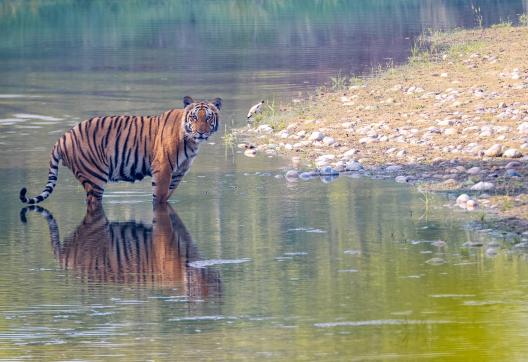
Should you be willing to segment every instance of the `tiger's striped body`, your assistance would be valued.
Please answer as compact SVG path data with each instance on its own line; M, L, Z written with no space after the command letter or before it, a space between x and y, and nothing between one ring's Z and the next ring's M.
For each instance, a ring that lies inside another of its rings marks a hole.
M48 182L41 194L33 198L27 198L25 187L20 192L20 201L30 204L36 204L46 199L54 189L57 181L59 160L70 169L86 190L88 204L98 203L102 198L106 183L122 181L132 182L142 179L146 176L152 176L153 195L154 201L165 203L189 169L198 151L199 145L218 129L218 112L221 106L221 101L218 97L213 103L200 102L196 103L189 97L184 97L185 109L173 109L156 116L116 116L96 117L83 121L64 134L52 148Z

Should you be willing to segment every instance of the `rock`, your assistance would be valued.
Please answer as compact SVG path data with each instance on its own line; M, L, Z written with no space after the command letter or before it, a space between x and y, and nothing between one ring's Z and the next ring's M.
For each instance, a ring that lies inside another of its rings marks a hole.
M273 133L273 128L270 126L266 124L265 124L258 126L256 130L257 133L265 134L269 134Z
M339 161L335 164L334 169L338 172L344 172L346 169L345 162L341 161Z
M290 170L286 172L285 176L287 180L294 179L295 179L299 178L299 174L298 171L294 170Z
M402 170L402 166L398 165L389 165L391 166L387 166L385 169L386 172L398 172Z
M458 134L458 133L457 129L453 128L448 128L444 130L444 134L447 135L454 135Z
M330 166L324 166L320 171L320 175L323 176L329 176L338 175L339 173L338 171L334 169Z
M485 191L493 189L495 187L493 183L481 181L471 187L471 190L476 191Z
M278 134L280 138L283 138L284 139L289 137L289 132L285 130L282 131Z
M517 128L518 131L523 134L528 134L528 122L522 122Z
M317 162L321 162L323 161L328 162L336 158L334 154L325 154L320 156L315 160L316 164Z
M468 200L466 204L466 208L469 210L473 210L478 207L478 203L474 200L470 199L471 200Z
M314 131L309 137L308 139L311 141L319 141L323 140L324 136L324 134L323 133L318 131Z
M395 182L400 183L407 183L409 181L409 177L407 176L400 175L400 176L395 177Z
M502 155L503 151L503 146L500 144L496 144L484 151L484 155L490 157L499 157Z
M292 144L288 143L284 145L284 147L285 149L291 151L289 150L293 150L293 148L294 148Z
M518 158L522 157L522 153L516 149L512 148L505 150L502 156L504 157L513 158Z
M334 144L335 143L335 139L332 137L327 136L322 139L322 141L323 143L329 146Z
M477 175L481 172L481 168L479 167L473 167L469 169L465 172L468 174L473 175Z
M354 155L358 153L359 152L355 149L353 148L351 149L350 149L343 154L343 158L345 159L349 159L353 158Z
M516 161L512 161L508 163L505 167L505 169L509 169L521 167L522 164L520 162Z
M448 73L442 73L441 72L440 77L447 78L448 77Z
M465 208L467 203L470 199L469 195L465 194L461 194L461 195L457 197L456 202L457 205Z
M520 175L516 170L509 168L511 169L507 169L504 175L506 177L521 177L521 173Z
M256 153L256 150L254 149L248 149L244 151L244 155L248 157L255 157Z
M400 158L404 157L407 153L407 151L405 150L401 150L397 152L396 155L396 156Z
M316 172L311 171L309 172L304 172L299 175L299 178L306 181L307 180L309 180L315 177L319 176L320 175Z
M364 137L358 140L360 141L357 141L361 144L368 144L379 141L377 139L377 138L368 137Z
M358 162L354 161L350 161L346 163L345 167L347 171L359 171L363 169L363 166Z

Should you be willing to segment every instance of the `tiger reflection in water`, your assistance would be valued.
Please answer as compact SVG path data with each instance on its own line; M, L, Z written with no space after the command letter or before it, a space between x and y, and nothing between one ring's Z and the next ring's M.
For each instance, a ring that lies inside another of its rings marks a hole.
M135 221L119 222L109 222L102 207L89 208L83 220L74 232L61 243L57 223L50 212L40 206L31 206L23 208L20 213L21 221L26 224L28 211L36 211L46 218L49 228L51 241L55 255L63 268L77 271L83 279L100 282L110 282L170 288L175 288L193 298L221 295L221 281L217 271L204 268L192 268L189 263L199 258L198 250L184 224L169 204L155 205L152 227Z

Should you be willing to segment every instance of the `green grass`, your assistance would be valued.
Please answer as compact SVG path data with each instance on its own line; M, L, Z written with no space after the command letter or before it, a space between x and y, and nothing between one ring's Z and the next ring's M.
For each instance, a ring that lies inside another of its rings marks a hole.
M528 26L528 14L521 14L519 17L519 25L522 26Z

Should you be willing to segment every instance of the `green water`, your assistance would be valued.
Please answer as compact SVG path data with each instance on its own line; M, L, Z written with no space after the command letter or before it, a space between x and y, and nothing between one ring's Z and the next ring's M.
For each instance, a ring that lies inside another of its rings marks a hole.
M448 28L475 24L470 6L462 1L402 1L254 2L236 1L152 2L5 1L0 3L0 250L0 360L124 360L313 360L336 361L373 360L524 360L528 351L527 254L508 240L467 226L480 216L444 207L449 201L443 196L427 198L404 185L350 174L327 184L319 179L291 184L283 176L290 161L274 157L247 158L222 144L222 131L204 144L190 172L165 209L152 210L150 182L109 185L100 212L85 214L84 191L68 170L60 167L57 189L42 206L47 210L21 212L18 190L26 185L33 194L44 186L50 147L65 129L91 115L122 113L156 113L181 104L183 95L224 99L221 129L242 126L247 108L262 97L289 99L316 86L340 70L360 72L388 58L403 62L414 37L426 27ZM488 25L527 10L525 1L482 1L482 14ZM483 245L467 248L467 241Z

